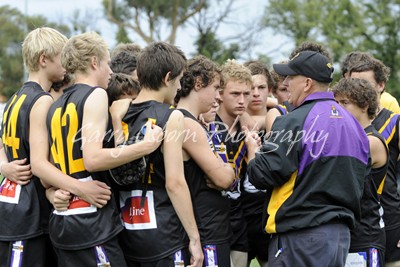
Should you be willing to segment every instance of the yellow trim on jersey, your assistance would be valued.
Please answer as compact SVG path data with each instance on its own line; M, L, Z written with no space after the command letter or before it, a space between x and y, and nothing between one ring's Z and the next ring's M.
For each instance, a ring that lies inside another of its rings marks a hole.
M296 170L291 176L289 180L284 184L282 186L273 189L270 201L269 200L268 211L269 217L265 228L268 233L276 233L276 224L275 220L276 214L279 209L284 203L292 194L294 189L294 187L298 172L298 170Z
M390 135L386 141L387 146L388 145L394 136L394 133L395 135L397 125L395 126L394 127Z
M148 178L148 183L151 184L152 182L152 178L151 180L152 174L154 174L154 167L153 163L150 163Z
M121 120L123 134L124 136L125 141L129 139L129 128L128 124L122 121Z
M386 178L386 174L384 178L385 179L383 179L378 188L377 192L380 196L382 193L383 189Z
M381 133L385 130L386 127L390 122L392 118L392 117L396 115L395 113L392 113L390 116L379 130L378 132ZM391 134L390 135L386 140L386 144L389 144L393 137L395 132L396 132L396 129L397 125L395 125L395 126L392 130Z
M242 161L244 158L244 154L242 160L240 160L240 165L238 166L236 165L236 161L240 155L242 151L242 149L245 144L244 140L243 142L242 140L237 151L235 155L232 160L229 160L229 161L231 165L236 171L236 175L239 176L242 166Z

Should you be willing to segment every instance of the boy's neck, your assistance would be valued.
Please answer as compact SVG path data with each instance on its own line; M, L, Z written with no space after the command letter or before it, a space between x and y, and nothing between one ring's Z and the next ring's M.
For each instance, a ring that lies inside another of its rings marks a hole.
M237 132L237 127L239 123L239 116L234 117L228 114L225 109L221 108L220 108L217 113L218 115L221 119L224 124L226 124L228 131L231 136L235 136Z
M135 100L133 100L133 103L139 103L152 100L163 103L165 99L165 97L162 92L163 91L157 91L145 88L142 88L139 93Z
M224 109L222 105L217 112L218 115L225 124L230 128L231 128L234 123L236 119L236 117L233 117L227 113L225 109Z
M196 118L198 118L201 112L200 112L198 108L198 104L196 103L192 103L192 101L190 101L189 97L184 97L186 98L181 98L178 103L177 108L182 109L183 109L189 112Z
M42 75L41 76L40 72L30 72L28 77L28 81L35 82L39 84L45 92L49 92L52 85L52 82L50 81Z

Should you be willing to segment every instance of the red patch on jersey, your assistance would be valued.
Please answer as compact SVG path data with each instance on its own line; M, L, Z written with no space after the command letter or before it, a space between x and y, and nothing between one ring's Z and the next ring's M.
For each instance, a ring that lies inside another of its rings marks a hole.
M17 183L11 181L7 179L6 178L1 188L1 190L0 195L3 196L7 197L14 198L16 197L16 193Z
M130 197L130 202L128 201L124 202L127 203L123 209L122 216L124 222L128 224L150 223L150 216L148 210L148 201L147 196L143 207L140 206L142 197Z
M71 201L69 206L68 209L72 209L81 208L89 207L91 206L90 203L87 202L83 200L76 196L74 196Z

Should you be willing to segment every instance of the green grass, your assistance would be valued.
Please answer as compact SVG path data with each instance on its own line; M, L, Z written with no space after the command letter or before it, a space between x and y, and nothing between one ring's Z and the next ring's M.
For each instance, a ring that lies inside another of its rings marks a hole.
M251 262L250 267L260 267L260 265L259 265L257 260L255 259L254 258Z

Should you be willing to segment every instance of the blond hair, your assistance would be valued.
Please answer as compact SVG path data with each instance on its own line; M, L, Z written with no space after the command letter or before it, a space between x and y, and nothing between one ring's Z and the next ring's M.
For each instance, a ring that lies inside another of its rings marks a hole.
M243 65L236 62L236 60L229 59L223 64L221 73L223 81L223 84L221 88L224 89L228 81L232 81L236 82L247 83L252 84L252 77L251 72L248 68Z
M99 62L104 58L105 58L108 52L108 46L104 40L100 35L95 32L87 32L82 34L74 36L69 40L62 51L61 56L61 62L63 66L67 72L73 74L77 72L84 73L86 74L91 63L93 57L96 57L97 62Z
M44 55L50 59L52 59L59 54L60 54L64 46L68 39L62 34L56 30L52 28L46 27L41 27L32 31L27 35L22 44L22 53L24 65L28 72L33 72L39 70L39 59L41 55Z

